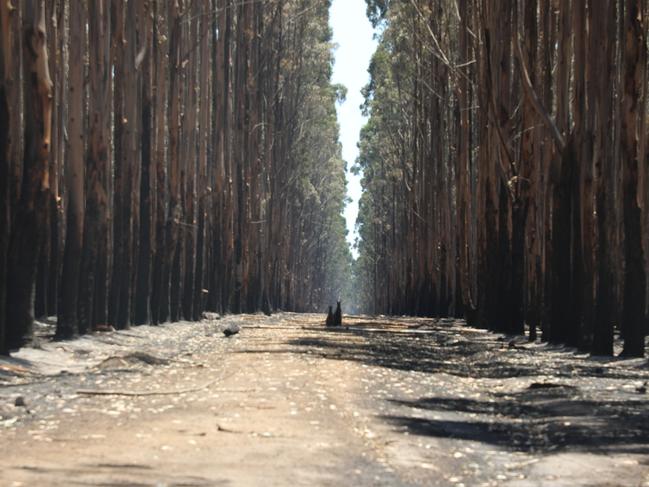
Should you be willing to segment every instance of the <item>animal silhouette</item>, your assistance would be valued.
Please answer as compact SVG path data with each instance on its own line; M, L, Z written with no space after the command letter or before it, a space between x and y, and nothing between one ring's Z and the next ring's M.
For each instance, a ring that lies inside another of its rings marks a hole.
M337 306L334 315L334 321L333 326L341 326L342 324L342 317L341 302L337 300Z
M328 314L326 320L326 326L329 327L334 326L334 315L332 310L332 306L329 306L328 309Z

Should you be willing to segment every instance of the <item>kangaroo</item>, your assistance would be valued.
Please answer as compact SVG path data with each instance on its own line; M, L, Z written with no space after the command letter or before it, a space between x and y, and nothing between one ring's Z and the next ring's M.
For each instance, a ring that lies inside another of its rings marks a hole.
M333 326L341 326L342 324L342 319L341 302L337 300L337 305L333 321Z
M334 326L334 317L332 309L332 306L329 306L328 309L328 314L326 320L326 326L329 327Z

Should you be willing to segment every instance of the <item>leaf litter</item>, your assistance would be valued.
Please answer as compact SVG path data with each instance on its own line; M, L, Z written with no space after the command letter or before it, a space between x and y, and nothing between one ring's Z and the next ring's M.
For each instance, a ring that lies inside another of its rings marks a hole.
M298 441L293 433L244 423L251 416L285 414L296 422L304 419L314 435L345 435L338 429L345 428L363 445L356 456L349 449L348 458L360 458L383 479L393 478L389 485L554 485L563 474L569 485L586 485L595 479L615 483L646 477L649 451L648 398L643 388L649 379L648 361L590 358L574 350L497 335L465 327L462 321L409 318L346 317L346 328L334 331L323 329L320 315L283 314L267 317L255 315L210 318L196 324L184 323L139 327L128 330L88 336L64 343L41 340L39 348L25 349L7 359L0 359L0 428L6 433L28 431L31 441L47 443L68 437L61 428L94 413L113 419L116 428L147 415L160 416L205 400L219 421L211 424L213 431L240 433L268 442ZM243 332L227 340L221 330L232 324L240 326ZM100 431L81 435L89 441L102 441L107 435ZM169 443L157 445L158 452L175 452L181 446ZM221 356L234 363L247 366L223 367ZM323 439L316 444L333 445L332 439ZM44 339L51 330L41 325Z

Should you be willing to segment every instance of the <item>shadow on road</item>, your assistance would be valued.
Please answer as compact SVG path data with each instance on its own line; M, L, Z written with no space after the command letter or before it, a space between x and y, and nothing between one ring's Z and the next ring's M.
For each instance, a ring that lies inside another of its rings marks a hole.
M543 392L524 391L505 396L479 400L459 398L430 397L412 401L392 400L395 404L425 411L449 411L476 415L477 420L440 420L425 418L416 414L383 416L383 419L399 428L407 428L411 434L482 442L517 451L545 453L564 450L605 453L619 452L645 454L649 453L649 425L645 419L649 408L649 402L645 400L602 401L579 398L570 390L560 395Z
M539 364L528 358L537 352L523 347L511 349L506 341L499 341L495 336L466 328L460 333L455 328L430 330L424 335L419 329L414 332L386 329L378 331L353 327L329 332L328 338L308 337L286 341L288 345L318 350L338 359L356 361L364 364L402 370L432 373L444 373L461 377L473 377L499 379L536 376L540 374ZM544 369L554 377L602 377L632 380L636 375L628 375L621 369L604 369L599 362L592 360L572 361L568 364L544 364ZM365 340L353 340L349 337L361 337ZM574 359L571 353L565 352L566 357Z
M458 391L444 391L438 396L409 400L393 396L388 402L391 407L381 418L399 430L406 430L415 435L476 441L515 451L546 453L565 450L599 453L619 452L649 454L649 402L646 395L635 392L634 385L647 378L646 372L637 367L614 366L615 360L590 359L570 351L515 343L506 338L456 325L432 324L425 329L411 326L377 328L377 322L367 322L321 335L286 341L298 353L306 350L334 360L356 361L361 364L397 370L449 375L482 383L483 387L454 398ZM507 380L507 392L494 392L489 389L490 380ZM483 394L473 394L481 389Z

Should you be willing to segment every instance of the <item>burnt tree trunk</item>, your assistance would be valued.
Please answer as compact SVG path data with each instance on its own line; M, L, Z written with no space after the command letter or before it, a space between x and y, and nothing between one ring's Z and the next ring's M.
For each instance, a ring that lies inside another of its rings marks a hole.
M153 215L153 193L156 175L154 170L152 148L153 144L152 55L152 38L153 20L151 3L140 2L138 6L138 30L139 44L137 61L140 71L139 88L141 95L141 138L139 136L141 164L141 174L140 189L139 210L140 221L136 279L135 283L134 324L145 324L151 320L151 291L152 281L151 272L154 234Z
M623 8L625 37L622 41L624 50L622 112L622 134L623 204L624 232L624 304L622 322L624 341L623 356L644 357L646 325L644 317L646 288L646 281L642 237L641 214L638 198L638 185L639 165L643 155L639 153L638 138L641 117L646 116L640 102L643 95L646 96L646 50L644 25L644 2L640 0L627 0L619 3Z
M77 61L70 62L69 72L68 117L68 130L69 142L66 169L66 235L63 267L60 288L61 294L56 333L57 339L70 339L79 333L78 313L78 300L80 285L80 268L83 245L84 211L84 122L84 88L83 63L79 61L83 58L85 42L85 6L80 2L71 2L70 7L70 58Z
M48 163L51 140L52 84L49 74L44 1L27 0L24 5L23 23L22 28L25 40L23 48L24 118L24 154L22 183L14 227L11 235L9 264L7 271L7 282L12 284L7 289L7 301L13 304L7 308L7 321L12 324L7 335L7 345L10 349L19 347L31 339L33 334L33 301L37 262L43 233L50 190Z
M592 353L596 355L613 355L613 323L614 287L613 261L611 255L613 251L613 210L612 205L613 193L611 186L615 180L613 173L613 153L610 140L611 116L611 102L608 95L611 91L612 48L615 29L615 9L613 0L589 0L589 12L591 31L595 40L593 51L589 53L590 62L598 63L599 79L593 80L594 88L593 99L596 112L595 140L598 146L594 151L596 158L594 162L595 172L595 206L597 214L596 297L595 318L593 336Z
M110 129L110 75L111 69L110 44L111 11L108 0L98 0L89 4L89 93L89 131L88 158L86 166L87 180L87 193L79 306L79 331L83 333L92 330L95 325L105 323L107 289L105 271L107 264L108 238L108 216L109 194L108 188Z
M13 42L10 24L10 18L12 14L9 3L1 1L0 6L0 64L0 354L8 353L5 337L7 331L6 310L7 266L7 254L9 249L10 221L10 190L9 183L11 160L10 144L16 142L11 140L11 124L16 122L17 114L11 114L8 99L8 84L15 82L14 77L15 66L13 60L12 46Z

